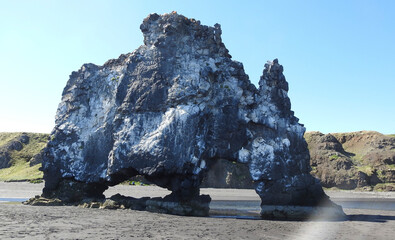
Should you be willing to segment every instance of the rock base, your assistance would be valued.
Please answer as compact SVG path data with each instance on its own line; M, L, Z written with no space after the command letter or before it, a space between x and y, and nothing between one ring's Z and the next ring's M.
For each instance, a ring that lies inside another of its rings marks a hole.
M209 216L209 206L211 199L208 195L201 195L198 200L194 200L182 202L167 201L166 199L158 198L152 198L146 202L146 210L150 212L164 213L169 214L175 215L190 216L198 216L202 217Z
M65 205L64 202L58 199L53 199L42 197L38 195L37 195L34 197L29 199L29 200L22 202L24 205L41 206L61 206Z
M305 220L318 219L327 220L340 221L345 220L347 216L343 211L342 207L333 203L329 205L317 206L303 206L281 205L261 205L261 218L264 219L287 220Z
M153 198L145 197L137 199L137 198L123 196L119 194L117 194L108 199L85 199L79 202L67 202L57 199L51 199L39 196L36 196L22 203L24 204L36 206L77 206L85 208L115 209L127 209L160 213L184 216L209 216L209 206L211 199L208 195L202 195L195 199L187 201L173 201L168 198Z

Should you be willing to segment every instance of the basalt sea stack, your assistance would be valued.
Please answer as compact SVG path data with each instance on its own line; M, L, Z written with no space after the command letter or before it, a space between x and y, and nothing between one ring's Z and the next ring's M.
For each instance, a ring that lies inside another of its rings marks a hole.
M209 197L199 197L199 187L206 170L218 160L236 161L247 165L257 193L262 199L262 217L297 218L317 210L322 202L330 203L319 182L310 175L309 153L303 136L305 129L290 110L291 104L287 95L288 85L283 74L283 68L276 59L266 64L257 89L250 81L241 63L233 60L222 42L220 24L210 28L174 12L165 15L150 14L140 26L145 43L133 52L108 61L102 66L87 63L77 72L72 73L63 93L56 117L56 124L44 153L43 166L45 185L42 197L59 199L65 202L76 202L91 198L101 199L106 189L136 175L141 175L153 183L172 191L171 195L154 203L144 203L146 208L179 208L178 203L183 206L195 201L209 202ZM186 212L165 210L170 213L194 215L193 211ZM341 215L342 209L331 204L334 213Z

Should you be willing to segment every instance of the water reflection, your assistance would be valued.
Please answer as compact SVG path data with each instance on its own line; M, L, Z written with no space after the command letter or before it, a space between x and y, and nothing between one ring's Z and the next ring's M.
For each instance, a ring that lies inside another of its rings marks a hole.
M29 199L27 198L0 198L0 202L21 202L26 201Z
M212 200L210 204L210 208L213 212L230 213L228 214L238 212L246 214L246 216L254 216L260 212L260 201L252 200ZM395 199L391 198L379 198L371 199L363 198L357 199L343 198L335 199L331 198L336 204L341 205L343 208L356 209L386 210L395 211ZM28 198L0 198L0 202L22 202L28 200Z
M260 214L260 201L253 200L249 201L225 200L212 200L210 204L210 216L215 217L227 218L226 217L245 219L258 219ZM344 208L353 209L361 209L382 210L386 210L395 211L395 199L392 198L388 199L383 198L381 199L376 198L374 199L365 199L367 198L353 199L348 198L346 199L337 199L330 199Z

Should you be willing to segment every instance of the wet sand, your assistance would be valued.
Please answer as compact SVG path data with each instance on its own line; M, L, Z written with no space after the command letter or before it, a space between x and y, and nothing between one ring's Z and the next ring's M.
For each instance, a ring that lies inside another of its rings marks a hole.
M252 220L231 218L195 217L185 217L129 210L86 209L75 207L49 207L25 206L17 202L0 202L0 239L280 239L284 240L289 239L393 239L395 226L395 210L344 209L350 220L342 221L327 221L323 220L299 221L284 221ZM0 198L28 198L41 193L42 184L17 183L0 183ZM253 190L217 189L202 189L202 194L210 194L214 201L260 201ZM110 196L117 193L135 197L150 196L165 196L167 191L157 187L125 186L118 186L108 190L105 195ZM334 199L368 199L372 202L382 199L395 200L395 193L327 192Z

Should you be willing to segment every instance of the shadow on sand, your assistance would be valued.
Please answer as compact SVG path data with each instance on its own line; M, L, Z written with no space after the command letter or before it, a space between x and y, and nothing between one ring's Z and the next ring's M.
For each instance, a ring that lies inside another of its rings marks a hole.
M346 219L342 220L336 220L320 219L298 220L276 220L274 219L270 221L303 221L322 222L343 222L347 221L356 222L369 222L384 223L390 221L395 221L395 216L378 215L356 214L354 215L347 215ZM248 215L244 214L246 215L212 215L209 217L216 218L229 218L247 220L262 220L259 216L255 215Z
M374 222L383 223L389 221L395 221L395 216L377 215L358 214L354 214L356 215L347 215L348 221L355 221L370 222Z

